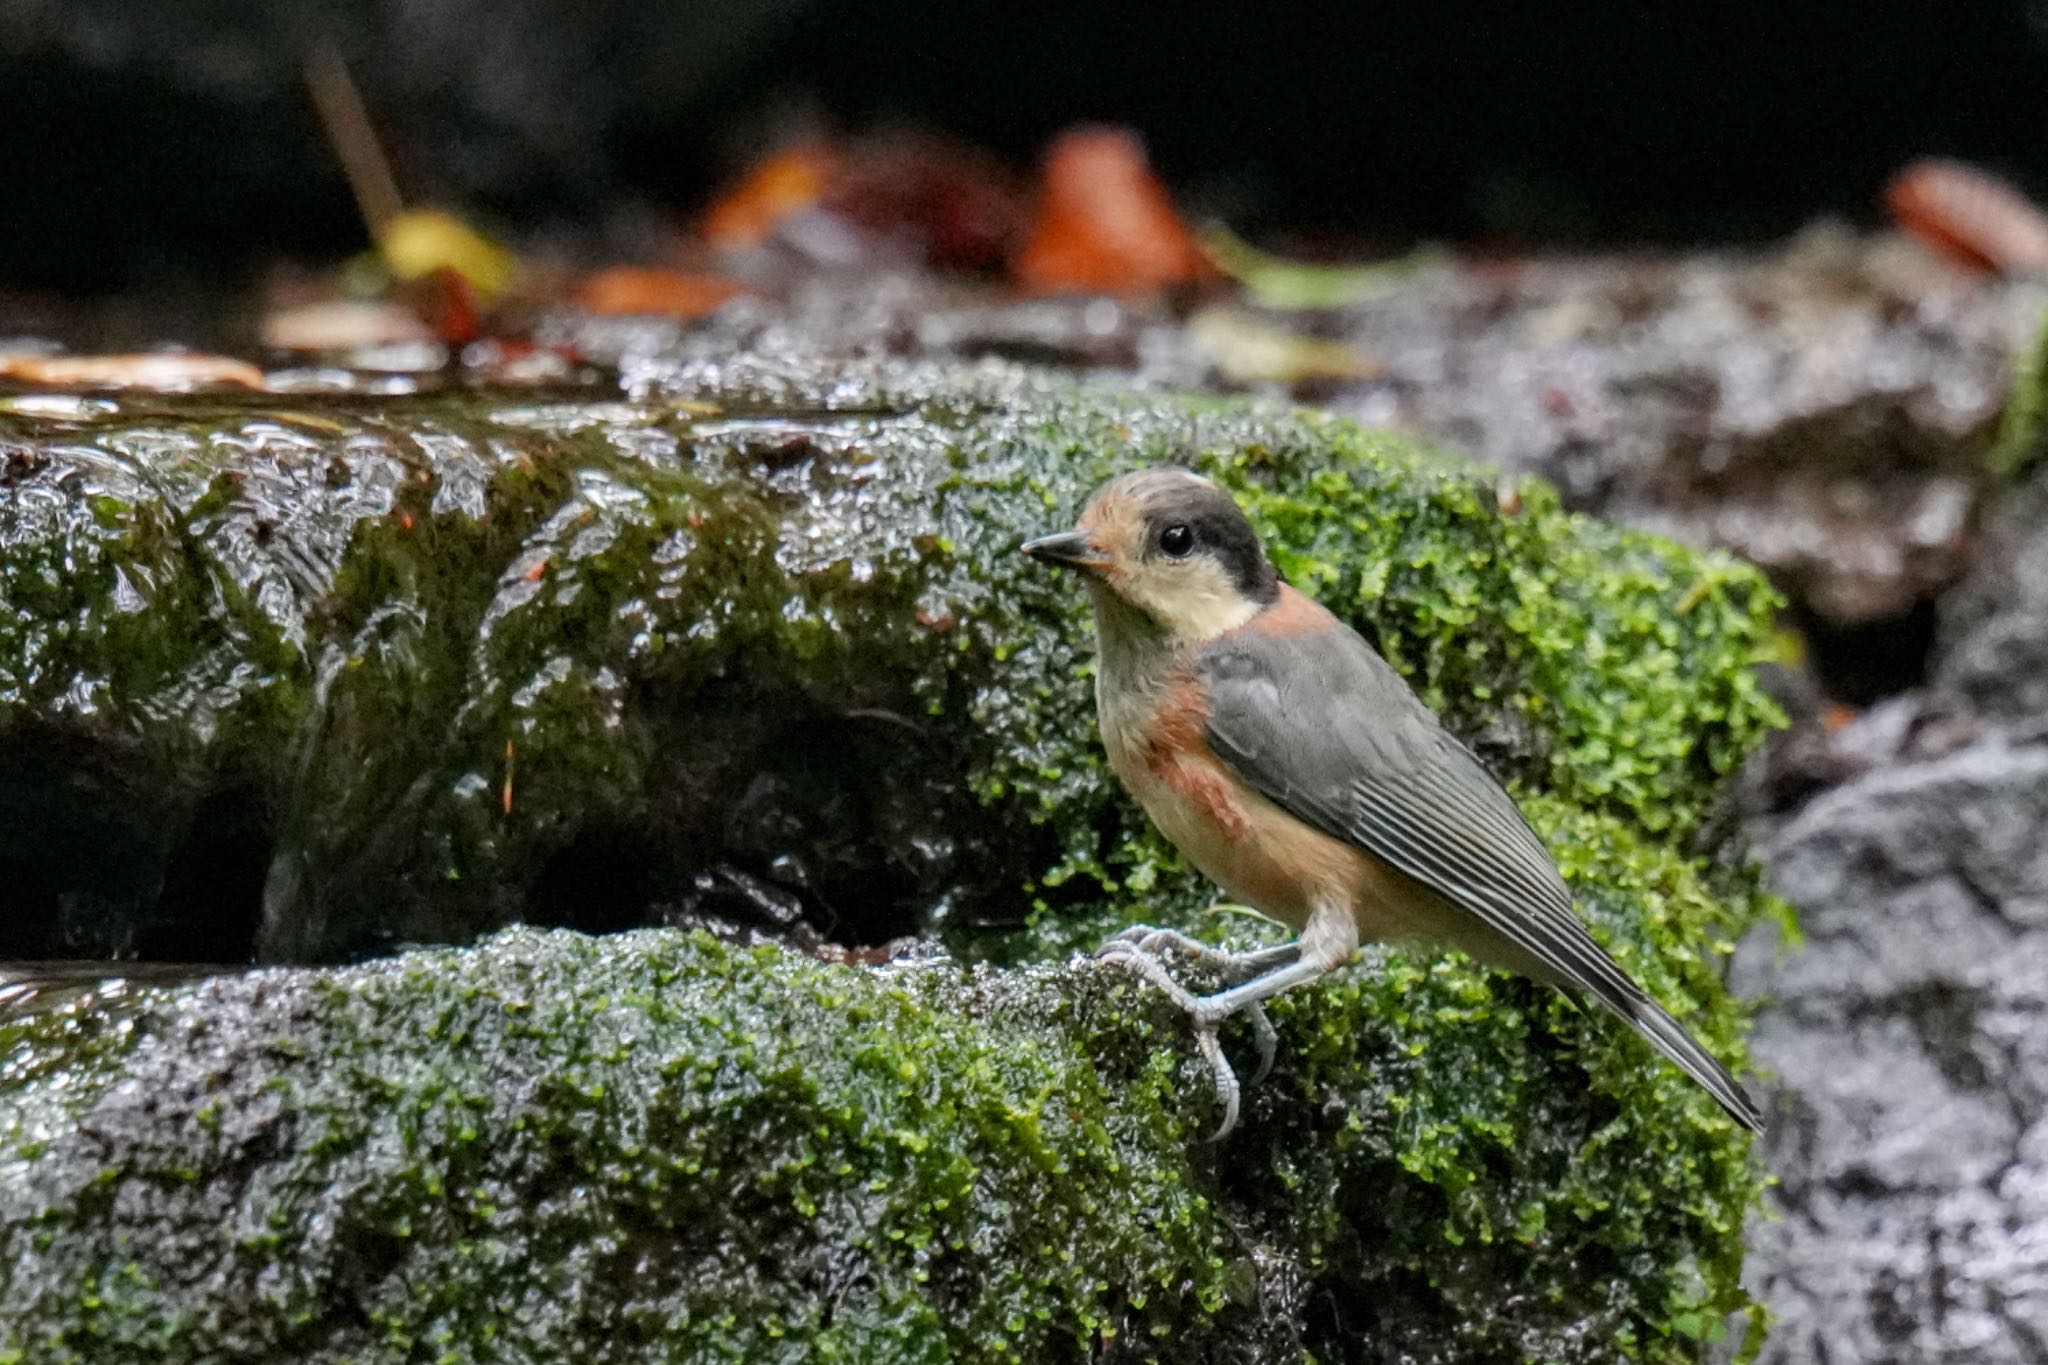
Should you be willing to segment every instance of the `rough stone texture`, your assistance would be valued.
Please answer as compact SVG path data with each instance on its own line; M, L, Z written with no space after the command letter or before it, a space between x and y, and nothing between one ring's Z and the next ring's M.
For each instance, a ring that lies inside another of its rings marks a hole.
M1753 1227L1750 1281L1779 1318L1764 1359L1776 1362L1950 1362L1974 1365L2040 1362L2048 1349L2048 995L2048 748L1992 735L1944 757L1873 771L1817 798L1773 835L1764 851L1774 886L1800 909L1805 947L1781 960L1769 935L1755 936L1737 957L1736 989L1774 998L1755 1034L1757 1056L1781 1084L1766 1152L1782 1217Z
M1943 601L1939 650L1931 684L1940 692L1958 698L1976 712L1994 720L2013 722L2048 717L2048 533L2048 476L2039 471L2003 498L1986 523L1983 553L1975 573Z
M1774 886L1800 909L1806 944L1781 961L1768 934L1746 943L1736 959L1735 988L1767 998L1755 1040L1761 1064L1779 1072L1779 1118L1766 1149L1782 1219L1754 1224L1749 1280L1781 1322L1764 1356L1771 1362L1986 1362L2048 1361L2048 838L2048 535L2043 477L2038 473L2000 498L1984 529L1985 550L1968 581L1945 598L1930 688L1876 706L1831 734L1809 717L1773 754L1769 787L1786 807L1760 840Z
M1723 545L1768 569L1793 597L1824 618L1847 624L1896 616L1953 582L1962 569L1981 451L2004 403L2011 359L2028 341L2046 294L1960 276L1898 241L1819 231L1767 256L1704 255L1661 260L1575 260L1499 272L1467 271L1365 308L1348 333L1388 364L1376 394L1336 406L1375 422L1429 433L1510 469L1544 473L1576 504L1700 543Z
M1075 677L1089 646L1083 594L1015 553L1112 472L1152 460L1192 460L1232 484L1293 577L1370 633L1502 771L1675 841L1697 827L1773 710L1744 666L1761 646L1772 599L1747 569L1571 517L1541 488L1510 509L1470 469L1336 420L1252 406L1093 389L1011 366L804 365L731 355L633 362L630 393L215 396L0 408L0 682L0 871L28 912L0 926L0 954L124 956L327 961L411 941L461 941L515 920L603 930L731 912L784 925L801 916L843 944L1047 921L1140 870L1161 895L1154 851L1133 852L1136 817L1103 783L1086 690Z
M1491 478L1337 418L1089 387L1008 366L791 365L732 355L629 365L627 402L552 395L252 396L1 407L0 593L29 610L0 620L0 751L41 756L0 819L0 849L92 924L155 905L138 796L199 797L182 830L234 832L277 957L328 957L377 936L468 938L562 898L614 926L668 918L599 877L637 847L697 861L732 852L723 822L672 824L706 802L729 816L767 764L754 726L797 719L842 740L861 720L931 736L930 788L907 789L876 763L846 762L919 831L959 840L929 855L985 878L978 893L909 897L960 955L1027 965L898 977L776 949L740 955L701 936L511 938L374 965L138 992L127 1010L77 1000L0 1034L0 1343L40 1362L441 1353L460 1358L1070 1358L1109 1338L1134 1357L1690 1362L1731 1314L1742 1328L1739 1226L1760 1185L1747 1141L1699 1089L1617 1026L1453 957L1391 954L1278 1008L1282 1063L1223 1157L1195 1140L1215 1114L1179 1020L1149 991L1101 992L1105 968L1048 965L1141 915L1219 933L1206 889L1147 835L1105 776L1089 713L1082 595L1013 553L1114 468L1180 457L1232 488L1290 576L1360 627L1509 778L1616 957L1737 1068L1744 1016L1720 985L1715 948L1771 909L1747 872L1716 860L1728 782L1776 713L1750 673L1776 599L1747 567L1574 515L1533 482L1505 500ZM895 842L827 809L815 823L769 819L746 874L854 913L878 872L822 877L819 837L872 859ZM46 841L45 796L96 811L132 848ZM132 898L109 909L64 892L117 862ZM598 810L607 839L556 873ZM279 825L236 828L221 812L282 810Z
M109 999L87 995L0 1027L0 1360L45 1365L162 1365L232 1359L500 1361L1300 1361L1689 1361L1732 1297L1732 1231L1756 1185L1745 1139L1709 1105L1637 1048L1651 1075L1617 1108L1581 1061L1623 1062L1627 1041L1555 1044L1585 1017L1539 987L1496 988L1469 966L1390 959L1280 1003L1283 1059L1227 1148L1206 1145L1207 1083L1172 1009L1116 968L1079 961L1003 971L932 960L880 972L662 930L604 938L516 929L473 949L422 951L358 968L273 970ZM1610 842L1588 882L1640 856ZM1694 1204L1707 1173L1731 1187Z
M2042 1360L2043 1085L2040 914L2041 751L2030 738L2047 698L2048 549L2028 532L2044 520L2039 496L2025 494L1994 512L1981 568L1944 606L1936 693L1881 706L1820 747L1802 791L1838 783L1764 841L1785 892L1805 909L1810 945L1780 968L1768 942L1746 944L1737 986L1784 1003L1766 1014L1759 1051L1788 1081L1768 1160L1781 1181L1784 1221L1756 1225L1751 1280L1783 1321L1771 1361L1885 1362ZM1777 258L1644 263L1635 272L1566 262L1485 273L1429 271L1349 318L1316 322L1378 355L1388 369L1358 390L1321 394L1334 404L1558 476L1572 499L1761 553L1817 612L1864 620L1923 602L1963 570L1953 499L1969 504L2008 362L2037 314L2038 287L1967 282L1891 246L1818 241ZM663 367L679 353L712 368L742 340L791 355L822 341L844 353L1021 357L1190 385L1217 379L1167 312L1102 301L1049 301L1003 312L965 292L941 309L917 282L879 280L863 292L820 286L779 305L749 300L698 326L625 336L616 349L638 391L660 392ZM1779 524L1754 520L1789 489L1796 514Z

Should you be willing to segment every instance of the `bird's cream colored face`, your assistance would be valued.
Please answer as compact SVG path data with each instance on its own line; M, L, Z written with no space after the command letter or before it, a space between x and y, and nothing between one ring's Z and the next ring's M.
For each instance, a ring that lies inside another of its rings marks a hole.
M1226 565L1195 534L1193 517L1181 518L1178 504L1192 492L1213 490L1208 482L1189 472L1157 470L1113 480L1098 492L1081 515L1078 529L1086 533L1097 554L1088 565L1094 590L1137 610L1178 643L1201 643L1240 626L1259 612L1261 604L1246 595Z

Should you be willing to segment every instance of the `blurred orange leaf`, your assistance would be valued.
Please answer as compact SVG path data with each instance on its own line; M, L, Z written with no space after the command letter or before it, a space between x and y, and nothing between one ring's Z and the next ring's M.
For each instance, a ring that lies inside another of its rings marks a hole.
M1030 203L1016 177L998 160L975 147L934 134L896 130L867 136L845 145L819 206L882 243L907 249L922 263L940 268L1000 269L1028 226Z
M789 147L758 163L707 211L702 223L702 235L711 246L725 251L758 246L786 219L815 205L822 196L840 157L836 149L824 142L810 142Z
M1142 292L1216 277L1218 273L1176 211L1167 190L1150 168L1140 141L1130 132L1113 129L1079 129L1062 134L1047 154L1037 212L1029 238L1013 267L1018 281L1033 289L1111 292Z
M1951 259L1975 268L2001 272L2048 271L2048 213L2011 185L1973 167L1952 160L1928 159L1913 163L1891 180L1885 191L1886 206L1901 228Z
M585 278L578 291L578 303L589 312L610 315L663 315L684 318L700 317L745 291L738 284L717 276L620 265L599 271Z

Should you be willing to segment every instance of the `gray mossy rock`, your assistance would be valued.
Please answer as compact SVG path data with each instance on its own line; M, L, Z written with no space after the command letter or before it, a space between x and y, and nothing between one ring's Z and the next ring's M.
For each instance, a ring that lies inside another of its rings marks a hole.
M0 838L0 869L82 932L165 924L165 900L255 923L273 955L317 958L407 937L469 938L525 916L654 923L721 869L866 927L938 929L959 956L1045 964L1129 918L1192 923L1208 892L1148 836L1102 772L1091 724L1082 605L1012 553L1113 469L1177 455L1217 475L1242 499L1287 573L1362 628L1518 789L1605 942L1715 1052L1739 1064L1743 1013L1721 987L1715 952L1772 907L1727 848L1726 783L1775 715L1752 676L1774 600L1749 570L1569 515L1537 484L1509 498L1467 467L1311 414L1087 389L1003 368L783 367L743 359L639 372L628 404L463 396L393 402L204 401L8 427L0 590L28 610L0 624L0 753L34 755ZM127 1011L77 1001L0 1033L0 1346L35 1360L200 1360L253 1351L320 1359L1047 1358L1104 1348L1134 1359L1694 1360L1742 1299L1739 1229L1760 1181L1745 1141L1704 1095L1619 1028L1463 962L1390 955L1281 1005L1282 1063L1225 1149L1200 1144L1216 1114L1173 1012L1097 967L876 970L667 932L601 939L516 932L479 947L143 991ZM59 841L38 793L99 821L95 858Z
M0 1087L0 1360L105 1364L231 1359L504 1361L1173 1359L1692 1360L1716 1280L1734 1270L1724 1243L1754 1179L1726 1122L1653 1082L1628 1099L1664 1113L1588 1112L1574 1054L1551 1037L1560 1019L1534 991L1490 988L1469 969L1393 963L1291 1000L1280 1012L1286 1058L1228 1147L1205 1144L1207 1074L1156 997L1105 965L968 970L941 959L876 971L664 930L591 938L515 929L486 943L336 970L276 969L113 1001L81 998L0 1031L12 1061ZM1731 1187L1707 1212L1678 1206L1703 1159L1691 1133L1711 1138Z
M1763 567L1816 626L1845 632L1903 620L1958 582L1974 556L1974 513L1995 487L1986 459L2015 460L2027 446L2011 422L1997 438L2014 368L2037 330L2048 287L2033 279L1994 279L1951 265L1909 238L1822 224L1771 250L1529 258L1508 263L1437 258L1388 268L1377 292L1346 307L1313 313L1219 303L1194 327L1160 307L1087 298L1016 301L912 278L808 280L779 301L749 301L687 326L579 319L564 330L598 351L715 357L760 344L825 354L872 350L960 358L1033 355L1182 390L1243 387L1227 362L1229 336L1341 339L1369 377L1339 382L1315 376L1254 386L1467 451L1516 475L1535 474L1558 485L1569 506L1696 544L1724 547Z
M795 365L731 356L709 364L636 366L632 403L460 394L405 399L196 399L54 420L0 411L0 773L0 876L23 911L0 926L0 956L331 960L411 941L461 941L516 920L605 930L732 909L801 913L842 943L1018 922L1020 897L1070 905L1157 860L1131 848L1138 821L1102 779L1081 667L1090 637L1079 593L1014 553L1021 540L1067 518L1101 476L1148 460L1192 458L1231 483L1270 532L1283 567L1370 633L1511 776L1683 842L1773 713L1745 666L1761 647L1769 596L1733 565L1571 520L1545 491L1510 516L1480 476L1339 422L1240 406L1092 391L1011 369Z

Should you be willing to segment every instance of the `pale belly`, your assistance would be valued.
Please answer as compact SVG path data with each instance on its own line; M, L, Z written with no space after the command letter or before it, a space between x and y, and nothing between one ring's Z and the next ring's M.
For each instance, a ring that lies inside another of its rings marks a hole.
M1350 908L1365 927L1368 920L1380 932L1367 937L1399 936L1396 907L1386 904L1384 870L1360 851L1293 818L1212 760L1182 760L1165 775L1142 763L1122 762L1112 753L1113 768L1159 830L1232 899L1248 905L1300 932L1319 907Z

